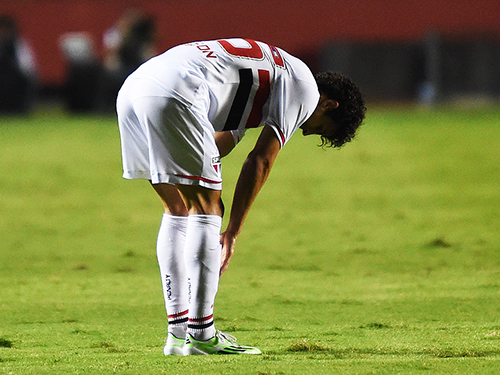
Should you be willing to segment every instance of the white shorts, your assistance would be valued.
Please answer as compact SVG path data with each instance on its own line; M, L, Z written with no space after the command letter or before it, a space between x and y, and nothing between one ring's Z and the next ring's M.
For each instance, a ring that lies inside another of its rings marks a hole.
M215 142L215 133L208 119L206 104L206 100L202 97L193 104L189 104L172 97L156 95L159 87L147 78L128 78L119 93L117 101L117 109L122 151L123 177L127 179L149 179L153 184L160 183L187 185L198 185L215 190L222 190L220 155Z

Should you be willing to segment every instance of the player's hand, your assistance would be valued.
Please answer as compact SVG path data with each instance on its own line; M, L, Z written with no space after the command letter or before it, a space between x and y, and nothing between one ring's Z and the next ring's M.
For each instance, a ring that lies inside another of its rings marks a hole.
M234 252L234 248L236 240L236 237L232 235L227 232L221 234L220 240L222 247L221 265L220 270L220 276L227 270L229 263L230 259Z

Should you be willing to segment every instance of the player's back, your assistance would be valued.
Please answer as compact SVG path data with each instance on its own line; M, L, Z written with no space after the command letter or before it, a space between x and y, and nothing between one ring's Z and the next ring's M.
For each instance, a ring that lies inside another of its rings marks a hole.
M302 100L301 91L304 85L313 91L317 91L313 75L303 62L284 51L268 44L248 39L235 38L212 41L203 41L184 44L173 48L143 64L134 74L151 77L163 89L166 95L174 97L188 104L193 104L205 91L209 96L209 119L217 131L260 126L267 116L271 102L283 99L284 89L297 95L297 100Z

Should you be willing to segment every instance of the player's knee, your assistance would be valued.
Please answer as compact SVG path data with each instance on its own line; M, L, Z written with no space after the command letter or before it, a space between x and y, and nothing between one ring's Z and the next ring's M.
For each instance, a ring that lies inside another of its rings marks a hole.
M180 194L175 186L171 185L163 184L151 184L159 196L163 204L165 209L165 213L175 216L187 216L188 212L187 208Z
M186 207L182 201L178 204L173 205L171 204L167 204L164 202L165 213L175 216L186 216L188 215L188 211Z
M221 202L221 193L220 191L208 189L200 186L182 185L184 186L178 185L178 189L182 195L190 214L196 214L215 215L222 216L224 208Z
M190 205L188 203L189 209L189 213L194 214L212 215L223 216L224 210L224 206L221 199L217 198L216 200L209 200L211 199L205 200L206 199L197 200Z

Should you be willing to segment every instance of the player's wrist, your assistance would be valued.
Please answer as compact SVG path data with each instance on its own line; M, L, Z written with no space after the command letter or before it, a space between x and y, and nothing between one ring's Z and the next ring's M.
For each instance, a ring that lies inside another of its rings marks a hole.
M234 242L237 238L240 232L240 231L233 228L228 227L225 232L224 234L226 238L226 239L231 240Z

